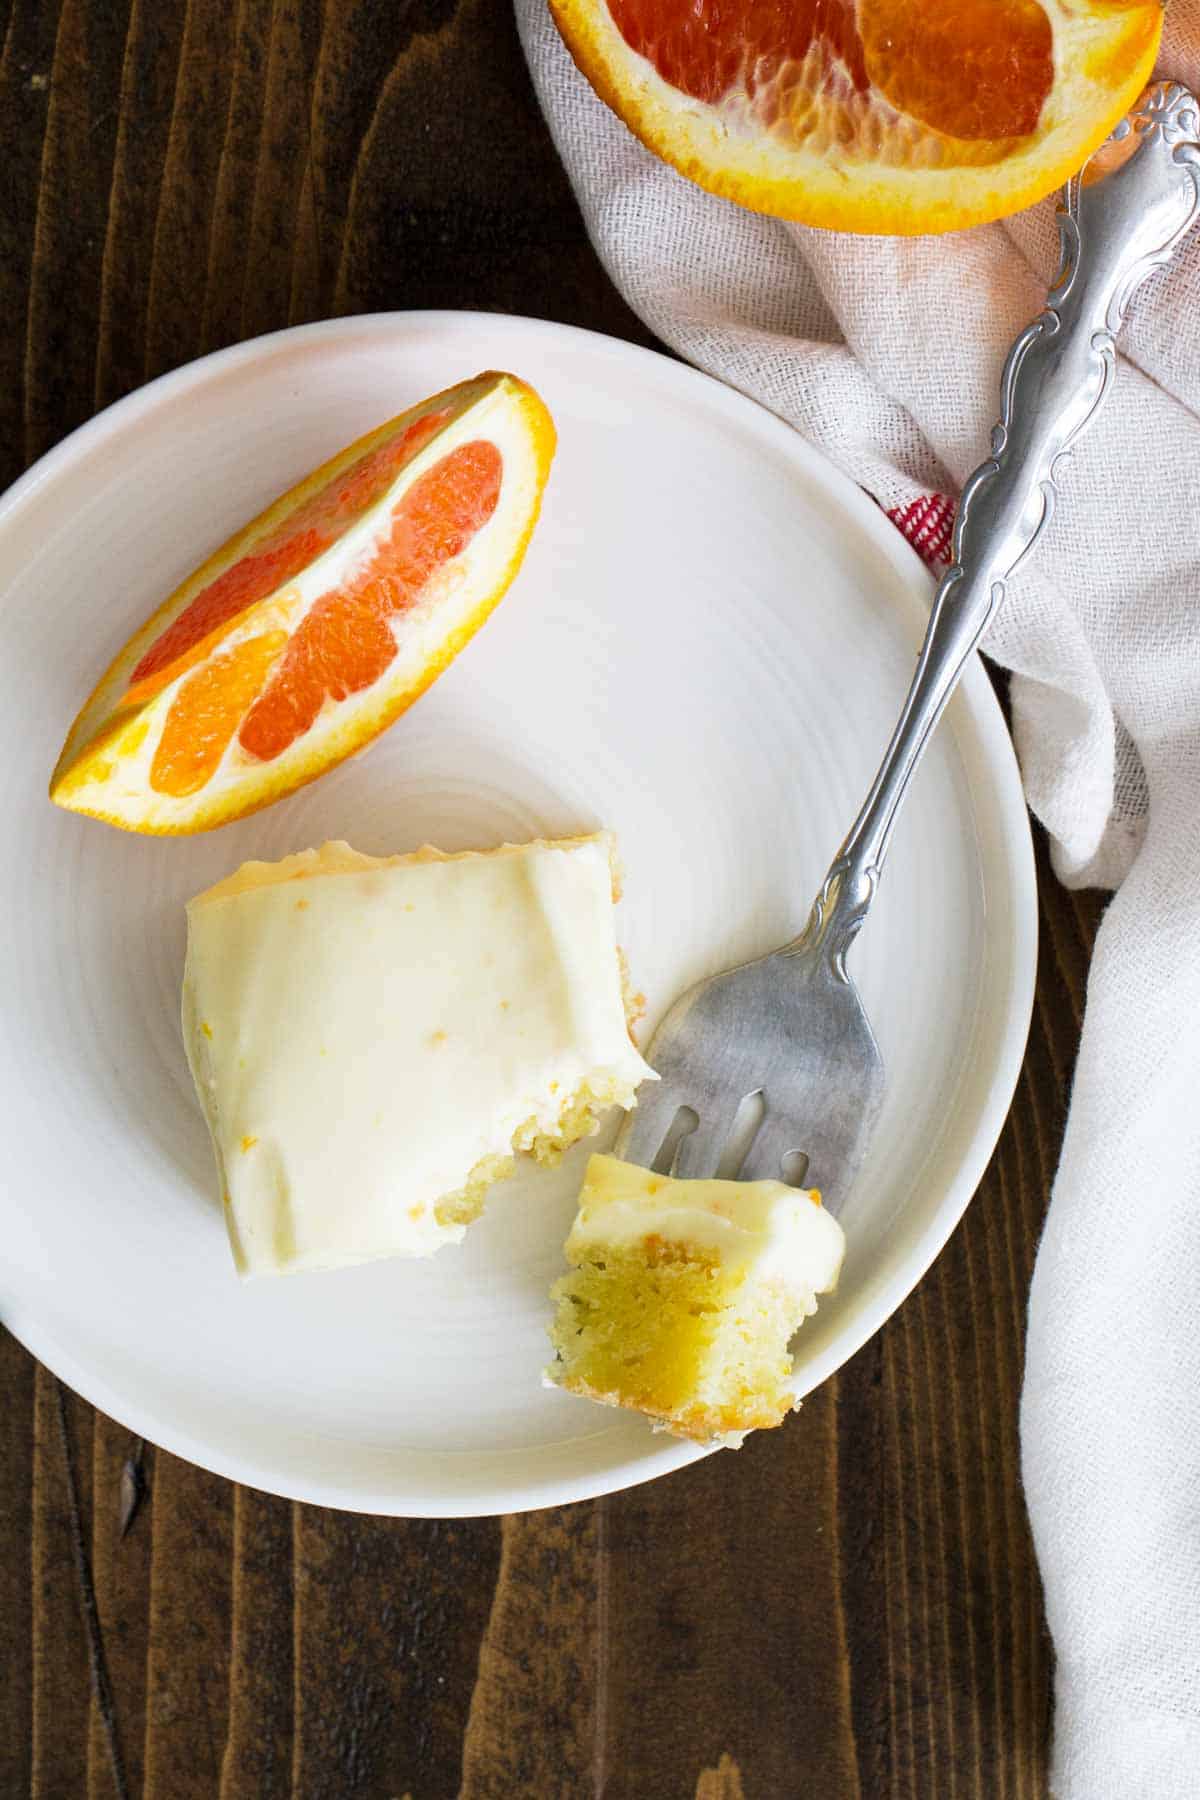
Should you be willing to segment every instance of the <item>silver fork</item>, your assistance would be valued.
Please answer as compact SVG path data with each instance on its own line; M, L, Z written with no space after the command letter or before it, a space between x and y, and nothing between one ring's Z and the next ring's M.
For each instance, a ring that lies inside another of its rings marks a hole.
M1200 211L1200 107L1188 90L1172 82L1155 82L1067 188L1060 209L1061 265L1043 311L1015 340L1003 372L999 425L993 429L990 455L963 487L949 567L937 590L915 674L890 744L864 804L826 875L801 936L771 953L710 978L677 999L655 1034L647 1055L662 1079L642 1096L616 1142L618 1156L679 1175L785 1179L817 1185L834 1211L844 1200L865 1153L885 1092L885 1066L845 959L874 899L898 811L926 746L968 661L1004 600L1006 580L1037 539L1053 508L1057 465L1096 412L1115 375L1114 339L1134 291L1171 253Z

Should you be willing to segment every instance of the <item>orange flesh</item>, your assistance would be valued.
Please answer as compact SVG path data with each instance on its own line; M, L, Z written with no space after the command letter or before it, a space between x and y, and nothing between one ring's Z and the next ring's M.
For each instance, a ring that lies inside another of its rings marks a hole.
M950 136L971 140L1020 137L1037 131L1041 108L1054 83L1053 35L1048 17L1037 0L924 0L918 7L909 0L866 0L860 11L860 28L872 81L896 109Z
M393 439L374 449L298 508L247 554L201 591L156 640L131 673L130 687L166 672L215 631L231 623L240 614L298 576L387 491L404 464L437 432L450 416L449 409L424 414Z
M995 140L1032 134L1054 79L1052 29L1037 0L860 0L659 0L607 0L614 23L629 46L650 61L667 84L710 106L742 93L761 123L799 142L815 127L817 113L873 91L897 111L959 140Z
M151 766L150 784L156 791L178 798L200 791L211 778L224 755L238 722L266 680L270 667L288 643L286 632L273 631L245 641L231 651L217 655L187 678L173 701Z
M389 621L415 604L436 572L461 554L495 511L504 471L500 452L491 441L476 440L457 447L416 480L393 508L390 529L367 565L351 581L316 600L290 636L282 632L263 634L206 662L184 682L172 704L152 766L151 787L178 798L198 791L212 776L236 732L242 750L264 762L278 756L313 726L328 699L338 702L372 685L389 667L399 648Z

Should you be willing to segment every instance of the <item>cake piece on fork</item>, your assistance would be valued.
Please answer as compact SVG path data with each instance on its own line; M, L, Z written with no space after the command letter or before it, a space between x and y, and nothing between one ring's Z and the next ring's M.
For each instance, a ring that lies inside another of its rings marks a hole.
M704 1443L737 1444L748 1430L778 1425L796 1403L789 1341L823 1294L835 1287L845 1250L842 1229L821 1204L819 1193L773 1181L677 1180L607 1156L592 1156L565 1254L572 1267L551 1290L558 1308L549 1332L557 1354L546 1380L579 1395L646 1413L658 1428Z

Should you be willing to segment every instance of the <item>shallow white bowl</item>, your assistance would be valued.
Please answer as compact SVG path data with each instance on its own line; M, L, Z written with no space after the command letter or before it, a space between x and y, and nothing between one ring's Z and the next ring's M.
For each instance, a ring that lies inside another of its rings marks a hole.
M273 858L336 835L377 854L434 842L447 849L611 826L627 871L620 931L653 1022L690 981L791 936L871 776L909 677L930 593L928 574L872 502L773 416L686 366L617 341L523 318L432 312L348 319L289 331L209 357L138 391L59 445L0 502L3 629L0 912L0 1129L5 1147L0 1318L48 1365L93 1403L162 1446L242 1482L318 1503L401 1515L505 1512L592 1496L675 1469L699 1454L630 1418L541 1387L546 1311L585 1154L501 1188L466 1242L433 1258L241 1286L234 1275L177 1025L186 898L250 856ZM486 367L509 367L537 385L557 418L561 444L526 567L494 618L429 694L365 756L259 816L196 839L147 841L53 809L46 779L75 708L128 634L185 573L247 516L348 440L435 389ZM986 676L973 665L920 774L853 965L888 1062L889 1094L871 1159L841 1218L850 1243L842 1284L798 1338L800 1392L836 1370L899 1304L942 1246L980 1179L1011 1099L1029 1023L1037 916L1029 831L1014 756Z

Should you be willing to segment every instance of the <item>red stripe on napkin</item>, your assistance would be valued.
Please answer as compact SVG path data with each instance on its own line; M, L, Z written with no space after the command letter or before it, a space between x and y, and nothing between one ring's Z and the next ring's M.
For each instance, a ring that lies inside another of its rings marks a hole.
M950 496L936 493L923 496L905 506L887 510L887 515L924 560L931 565L946 562L949 553L954 519L954 501Z

